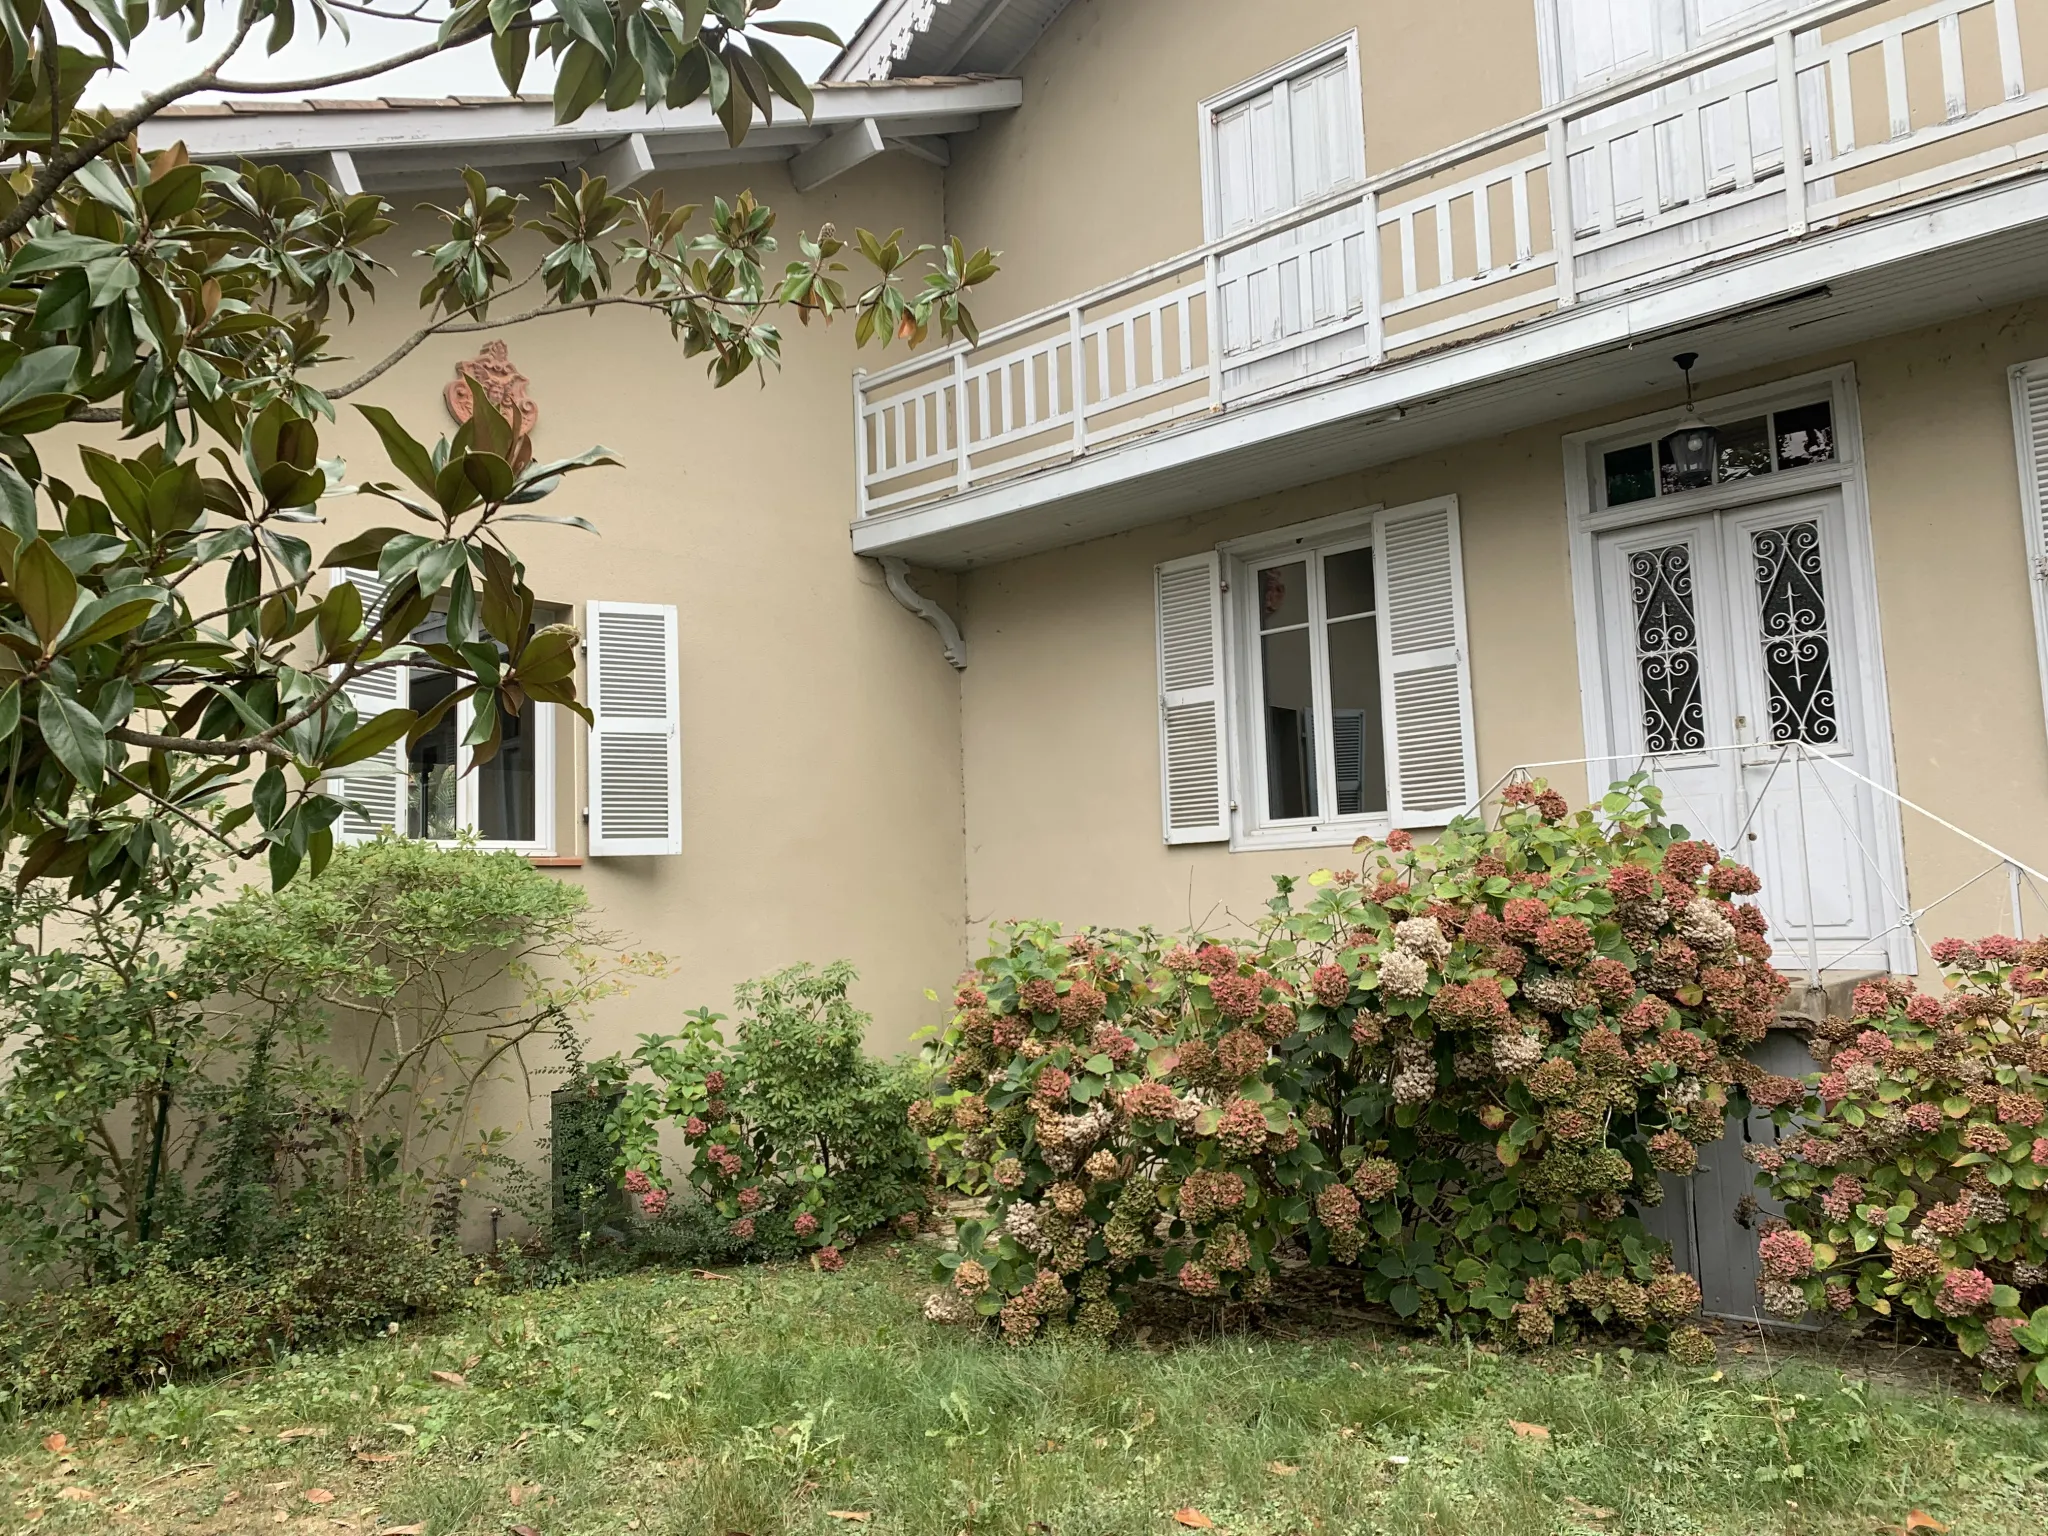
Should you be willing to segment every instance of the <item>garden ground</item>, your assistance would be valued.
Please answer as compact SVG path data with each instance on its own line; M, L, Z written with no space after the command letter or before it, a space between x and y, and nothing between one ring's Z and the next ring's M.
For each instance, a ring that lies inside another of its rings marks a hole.
M2048 1528L2048 1417L1977 1400L1941 1370L1903 1370L1874 1358L1788 1358L1776 1342L1725 1338L1723 1370L1691 1369L1606 1344L1514 1356L1414 1343L1368 1325L1295 1330L1284 1317L1259 1330L1155 1347L1007 1346L926 1325L919 1314L923 1256L876 1248L833 1277L792 1265L722 1275L653 1273L487 1300L472 1314L234 1377L69 1409L0 1430L0 1526L10 1531L532 1533L895 1536L1141 1536L1145 1533L1606 1533L2037 1533Z

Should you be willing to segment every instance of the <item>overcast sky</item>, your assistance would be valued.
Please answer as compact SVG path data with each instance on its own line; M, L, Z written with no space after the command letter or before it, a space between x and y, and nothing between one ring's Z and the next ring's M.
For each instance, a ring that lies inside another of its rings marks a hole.
M345 40L331 29L325 39L317 39L302 7L302 33L279 55L265 56L259 41L246 44L227 78L276 81L318 77L411 49L432 38L432 28L421 23L348 15L351 36ZM218 19L198 42L186 43L180 23L153 20L134 49L126 67L95 82L93 101L122 103L195 73L225 45L232 6L224 6ZM479 42L452 54L417 63L381 77L317 93L330 96L423 96L504 94L487 46ZM846 37L871 8L874 0L784 0L777 16L822 21ZM834 50L822 44L798 39L776 39L808 76L814 77L829 62ZM546 91L553 71L544 60L528 69L523 90ZM435 20L446 13L441 0L427 0ZM395 11L405 5L379 0Z

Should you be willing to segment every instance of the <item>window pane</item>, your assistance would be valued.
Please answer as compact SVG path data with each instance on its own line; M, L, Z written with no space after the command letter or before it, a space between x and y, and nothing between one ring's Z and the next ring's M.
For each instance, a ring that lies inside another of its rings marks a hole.
M1760 604L1763 657L1770 692L1771 740L1833 744L1838 732L1818 523L1805 521L1777 528L1756 530L1752 535L1752 550Z
M1718 428L1718 480L1725 482L1770 474L1773 466L1767 417L1760 416Z
M1604 463L1608 506L1617 506L1655 497L1656 491L1655 469L1651 444L1643 444L1605 453Z
M437 840L453 839L457 830L456 800L459 742L456 710L450 710L411 750L408 762L408 836ZM412 676L410 706L422 714L455 691L455 681L446 675L421 671Z
M1262 569L1258 576L1260 587L1260 626L1262 631L1308 623L1306 567L1305 561Z
M1261 637L1263 698L1266 736L1267 780L1267 817L1274 820L1308 818L1317 815L1310 634L1305 628Z
M1376 620L1368 617L1334 622L1327 627L1332 709L1331 737L1335 768L1337 814L1348 815L1382 812L1388 808L1383 738Z
M1633 552L1628 556L1645 749L1652 753L1697 750L1706 746L1691 550L1685 543Z
M1331 618L1370 613L1375 610L1374 575L1372 549L1364 548L1326 557L1323 565L1326 615Z
M1830 403L1823 401L1805 407L1775 413L1773 419L1779 465L1786 468L1834 460L1836 456Z
M519 717L501 715L501 747L494 759L477 770L478 834L487 841L530 842L536 839L535 803L538 705L530 702Z
M1711 460L1704 461L1704 467L1688 469L1682 472L1676 458L1675 448L1681 438L1696 449L1692 456L1697 463L1704 446L1699 441L1705 429L1695 429L1682 434L1674 433L1660 440L1658 446L1660 488L1663 494L1706 487L1712 483L1713 466Z

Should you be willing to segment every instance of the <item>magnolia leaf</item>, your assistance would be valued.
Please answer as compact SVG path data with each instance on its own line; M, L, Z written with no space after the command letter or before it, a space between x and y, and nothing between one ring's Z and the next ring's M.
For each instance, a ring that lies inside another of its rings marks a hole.
M42 690L36 721L46 744L72 777L88 789L96 792L102 782L107 760L106 728L95 714L74 699L57 693L47 683Z
M1173 1518L1176 1523L1186 1528L1205 1530L1214 1528L1215 1522L1204 1513L1191 1507L1184 1507L1174 1511Z

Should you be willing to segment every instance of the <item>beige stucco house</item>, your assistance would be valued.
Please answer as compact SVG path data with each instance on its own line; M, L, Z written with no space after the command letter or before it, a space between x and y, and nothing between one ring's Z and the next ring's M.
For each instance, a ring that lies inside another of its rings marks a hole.
M460 780L435 744L358 797L427 836L469 829L583 881L624 941L674 956L678 972L610 1014L619 1044L794 958L855 958L886 1047L907 1039L995 918L1225 927L1263 902L1273 876L1340 858L1359 835L1439 826L1526 768L1581 796L1647 770L1680 820L1758 865L1790 972L1917 968L1916 937L2048 926L2048 664L2048 0L1287 0L882 0L830 71L814 122L759 128L736 153L704 110L599 112L560 128L540 101L274 103L187 109L151 130L213 159L261 150L412 207L473 163L508 187L585 169L692 202L752 186L791 232L829 220L1000 249L977 346L857 353L847 326L795 331L779 376L715 393L656 322L614 309L502 330L550 453L603 442L625 462L561 494L602 536L538 527L523 546L539 592L585 625L596 730L541 712L488 778ZM481 337L425 344L364 395L423 421ZM415 324L403 271L337 349L374 358ZM343 421L343 448L374 462L370 433Z

